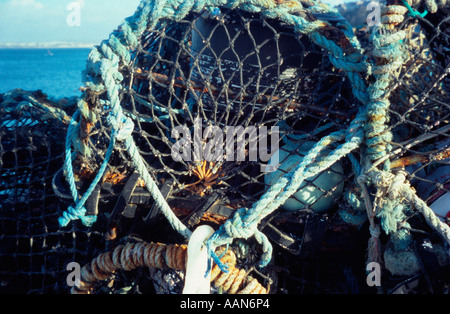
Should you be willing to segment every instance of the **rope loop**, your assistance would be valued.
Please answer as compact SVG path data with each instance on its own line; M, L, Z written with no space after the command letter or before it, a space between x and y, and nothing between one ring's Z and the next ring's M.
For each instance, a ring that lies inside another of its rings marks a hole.
M68 225L70 221L80 219L85 226L91 227L96 221L97 217L92 215L90 215L86 216L86 211L87 211L85 207L77 206L76 207L70 206L67 211L66 210L58 220L60 226L64 227Z
M247 239L251 237L255 232L257 230L255 222L247 221L248 215L247 216L248 208L240 208L234 215L232 220L228 220L224 223L223 228L227 235L233 238L240 238Z
M108 117L109 122L112 126L112 128L116 131L112 133L115 134L116 140L119 141L123 141L131 136L134 129L134 123L131 118L123 116L119 118L112 116Z
M410 4L407 2L412 2L412 0L407 0L409 1L403 0L402 1L404 5L408 10L408 15L415 17L419 16L423 18L428 14L428 11L426 10L422 13L412 8ZM435 7L430 8L434 11L431 12L434 13L437 11L437 7L435 4Z
M72 193L76 206L68 209L60 219L60 224L66 226L70 220L81 219L84 224L93 224L93 217L85 216L84 202L103 175L116 142L122 141L135 167L155 201L174 229L187 238L191 235L190 231L176 216L161 193L133 139L134 122L123 114L119 94L123 77L118 67L131 61L131 54L145 31L153 29L163 18L178 22L192 11L200 12L206 8L213 11L218 8L241 9L253 13L258 13L267 18L275 18L294 27L294 32L306 35L317 45L329 52L329 59L333 66L347 75L356 98L362 105L358 114L345 132L336 132L322 138L306 155L295 169L281 178L250 208L241 208L214 233L207 242L211 257L223 271L226 267L214 253L213 248L223 244L229 244L236 238L248 239L253 236L264 249L260 265L265 266L270 261L272 248L266 236L257 229L261 220L278 208L293 195L305 180L319 174L356 149L364 147L363 155L369 165L386 156L390 149L391 133L388 127L390 86L397 77L405 61L401 46L406 33L394 27L403 22L407 11L414 16L423 16L409 6L414 0L403 1L404 5L390 5L383 11L381 27L375 27L371 36L373 47L371 56L373 61L369 63L351 28L344 25L341 29L348 40L349 48L327 37L323 31L332 26L328 21L312 18L298 12L304 9L300 1L289 1L289 4L271 0L203 0L199 1L165 0L143 0L134 15L125 20L120 28L90 54L87 67L86 84L96 90L106 90L111 110L108 120L111 126L111 143L96 177L85 194L80 200L74 183L71 146L79 113L75 115L70 125L66 145L66 168ZM357 181L360 186L370 181L377 189L377 196L383 195L400 199L406 199L427 214L434 225L439 225L429 214L427 207L417 200L406 181L405 175L401 173L394 175L389 172L389 159L383 164L384 169L358 173ZM320 13L338 14L327 6L317 5L316 1L312 0L311 12ZM345 140L319 162L315 160L326 147ZM370 232L373 238L378 238L381 232L371 216ZM425 0L430 12L434 11L435 0ZM368 87L365 80L369 71L375 80ZM95 118L83 107L82 116ZM449 233L439 224L440 229L450 239ZM370 200L366 197L365 201L366 207Z

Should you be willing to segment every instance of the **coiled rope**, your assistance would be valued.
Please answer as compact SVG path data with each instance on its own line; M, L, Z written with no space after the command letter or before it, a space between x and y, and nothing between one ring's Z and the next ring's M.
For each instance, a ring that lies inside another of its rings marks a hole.
M113 274L120 270L129 271L142 267L148 267L158 269L167 269L185 271L187 259L187 246L174 244L168 245L161 243L152 243L140 242L117 246L114 250L103 253L98 256L82 267L80 282L73 286L71 290L71 294L88 294L92 292L97 282L107 280L113 278ZM217 289L229 294L267 294L268 290L260 284L258 280L248 275L247 271L236 267L236 257L233 251L229 250L225 253L224 248L220 248L216 253L222 256L221 262L228 265L231 270L227 273L223 273L216 264L211 273L211 281Z

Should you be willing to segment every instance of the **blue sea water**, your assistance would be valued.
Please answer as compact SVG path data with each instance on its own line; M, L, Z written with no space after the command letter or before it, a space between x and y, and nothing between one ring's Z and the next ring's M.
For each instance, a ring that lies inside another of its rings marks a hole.
M80 96L81 92L77 90L82 86L82 72L85 68L88 56L91 49L87 48L79 48L75 49L0 49L0 94L10 90L18 88L29 91L41 90L51 98L56 98L76 96Z

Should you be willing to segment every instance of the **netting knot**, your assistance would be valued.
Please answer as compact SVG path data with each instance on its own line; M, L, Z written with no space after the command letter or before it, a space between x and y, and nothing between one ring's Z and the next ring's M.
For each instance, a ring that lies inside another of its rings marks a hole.
M400 195L402 191L402 189L406 188L410 188L409 187L406 180L406 175L404 171L398 171L392 179L392 180L387 190L387 193L390 199L397 199Z
M372 237L377 238L379 238L381 234L381 231L379 225L370 225L369 228L370 233Z
M207 241L208 252L214 261L223 272L227 272L228 270L227 266L220 262L220 258L214 252L213 248L225 244L229 244L236 238L247 239L254 236L257 242L261 244L263 253L259 265L260 267L264 267L270 262L272 253L272 248L270 243L266 236L257 229L258 221L246 221L251 219L248 208L241 208L234 214L233 219L227 220Z
M116 140L119 141L123 141L130 137L131 136L134 129L134 123L131 118L127 117L117 118L111 115L109 121L112 126L115 133Z
M235 214L232 220L227 220L223 226L225 231L230 237L235 238L242 238L247 239L253 235L257 229L255 223L250 223L246 221L247 208L240 208Z
M357 181L358 185L367 184L367 183L369 179L367 175L365 174L361 174L356 178L356 183Z
M61 215L63 216L58 219L59 224L63 227L67 226L70 221L80 219L84 225L89 227L93 225L95 222L97 218L96 216L87 216L85 215L87 210L84 206L79 208L76 206L75 208L71 206L69 206L69 208Z
M379 194L376 196L381 197L380 193L387 198L391 200L395 200L399 199L404 190L410 187L406 180L406 173L403 171L399 171L394 174L388 171L375 171L371 173L371 178L375 186L378 187Z

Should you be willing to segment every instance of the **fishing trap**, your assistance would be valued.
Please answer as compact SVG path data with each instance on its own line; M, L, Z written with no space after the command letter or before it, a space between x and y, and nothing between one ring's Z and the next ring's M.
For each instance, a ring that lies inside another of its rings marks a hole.
M334 294L391 293L448 293L450 281L450 204L449 53L450 5L445 1L383 1L378 25L350 25L345 17L351 11L339 11L315 0L283 1L145 1L108 38L91 50L83 76L82 96L59 100L49 99L42 91L13 90L0 96L0 293L182 293L184 282L189 238L199 225L210 225L215 232L204 244L214 262L211 266L211 293ZM68 285L69 263L81 264L81 283ZM368 282L378 264L381 286Z

